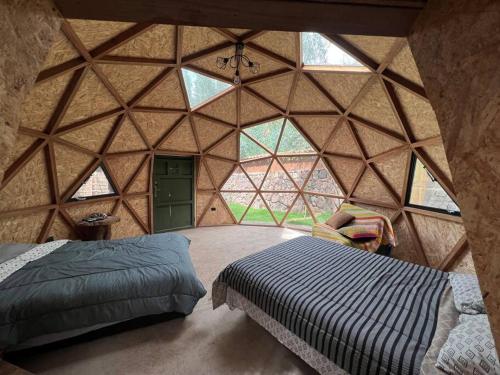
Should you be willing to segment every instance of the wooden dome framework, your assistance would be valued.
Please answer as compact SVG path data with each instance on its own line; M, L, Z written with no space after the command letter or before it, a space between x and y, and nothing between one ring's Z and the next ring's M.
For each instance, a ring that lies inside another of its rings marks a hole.
M116 236L152 233L152 162L155 155L194 155L198 158L197 191L197 225L213 225L238 223L222 197L221 188L241 162L239 156L239 134L250 126L281 118L290 121L314 148L319 160L323 161L343 193L338 198L376 209L390 217L404 245L398 252L403 259L448 270L466 257L467 244L461 218L405 206L411 155L415 155L454 200L455 196L438 127L405 39L338 35L323 36L366 66L358 72L303 65L300 33L242 30L161 25L69 20L63 23L60 36L26 103L17 147L1 185L0 219L5 224L1 239L46 241L49 236L70 237L76 233L76 220L97 207L126 217ZM191 108L180 69L189 69L231 84L231 77L215 68L215 57L233 49L235 42L243 42L264 68L257 76L243 76L241 85L236 85L195 108ZM81 201L68 200L101 162L105 166L117 191L117 196ZM13 198L20 187L28 183L42 169L47 172L48 199L35 200L21 189L22 203ZM104 100L88 98L97 86L104 87L114 106L103 106L103 110L95 110ZM447 242L436 252L429 247L444 229L448 232ZM82 131L91 137L101 137L91 145L67 137ZM47 118L42 125L32 126L32 117ZM162 52L154 55L148 52L155 43ZM73 109L74 102L84 103L85 111ZM297 197L304 197L304 187L296 185ZM90 131L105 123L107 132ZM275 153L270 156L288 173ZM265 201L259 186L254 186L256 194ZM40 223L27 230L26 226L33 222ZM138 146L129 146L132 137ZM216 215L209 208L218 207Z

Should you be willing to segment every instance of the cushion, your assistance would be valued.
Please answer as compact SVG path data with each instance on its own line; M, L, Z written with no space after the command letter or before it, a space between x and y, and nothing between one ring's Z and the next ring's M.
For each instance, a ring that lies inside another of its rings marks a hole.
M373 239L378 237L379 231L379 226L375 225L351 225L351 226L340 228L337 231L347 237L354 240L365 239Z
M337 229L345 225L354 219L354 216L342 211L339 211L329 218L325 223L335 229Z
M0 244L0 263L3 263L24 253L34 248L38 244L20 243L8 243L4 244Z
M459 312L469 314L482 314L486 313L486 310L477 278L475 275L468 274L454 273L450 272L449 277L450 283L452 287L454 295L455 305Z
M456 327L451 330L447 340L441 349L436 363L436 367L449 374L477 375L488 374L500 374L500 366L496 352L494 341L486 314L471 315L463 314L459 318L460 322Z

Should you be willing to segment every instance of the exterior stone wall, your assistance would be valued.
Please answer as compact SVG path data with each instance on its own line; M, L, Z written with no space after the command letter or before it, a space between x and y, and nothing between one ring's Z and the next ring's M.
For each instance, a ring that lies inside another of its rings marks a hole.
M51 0L5 0L0 2L0 61L0 181L3 176L7 157L16 140L20 109L29 91L32 87L60 27L61 19Z

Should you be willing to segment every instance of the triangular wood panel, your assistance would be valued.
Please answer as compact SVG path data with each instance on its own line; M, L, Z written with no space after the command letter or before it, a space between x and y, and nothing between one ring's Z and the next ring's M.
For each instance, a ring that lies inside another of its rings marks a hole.
M44 224L49 214L49 211L41 211L32 213L16 215L14 216L0 218L0 237L4 242L11 243L36 243L38 239Z
M122 203L118 209L116 215L120 218L120 222L116 223L113 227L112 235L112 239L119 238L134 236L140 236L146 234L144 230L137 221L132 215L126 206Z
M289 98L294 78L294 73L287 73L287 74L279 76L275 78L269 79L251 84L248 87L253 90L272 103L283 110L285 110L288 103Z
M54 221L47 236L52 237L56 240L67 239L77 239L76 234L71 227L62 216L61 214L58 214L54 220Z
M150 181L150 162L146 162L139 173L135 179L131 184L128 190L129 193L140 193L147 192L149 191Z
M212 176L213 176L216 187L219 188L228 177L232 170L233 170L234 164L232 163L207 157L205 160Z
M358 124L354 124L354 128L359 139L362 147L366 151L367 157L372 157L379 154L383 153L401 146L405 143L396 141L392 138L375 131L367 127Z
M269 31L252 40L252 44L253 43L289 60L295 63L297 54L296 55L297 34L295 33L287 32Z
M190 121L186 119L169 135L165 142L162 143L159 148L162 150L167 150L187 152L197 153L198 149Z
M199 52L221 44L229 41L219 33L215 31L210 28L204 27L197 27L187 26L183 28L182 43L182 55L184 58Z
M86 48L90 50L117 36L134 25L134 23L122 22L96 21L90 20L72 19L68 21L75 32Z
M106 162L109 167L109 172L115 177L116 181L121 189L125 188L126 185L135 172L136 172L143 162L145 157L143 155L139 155L131 154L133 155L128 155L112 157L107 158Z
M245 69L241 69L241 78L243 81L256 78L267 75L282 69L286 68L286 66L254 50L251 47L245 48L245 55L252 61L258 61L260 64L260 68L258 73L254 74Z
M134 151L147 150L148 148L132 121L127 117L123 122L120 127L108 150L109 153L130 151Z
M175 60L175 26L171 25L155 25L154 27L129 41L118 48L111 51L109 55L122 56L140 57L155 58L171 60Z
M134 112L133 115L138 125L144 134L150 145L155 146L160 139L181 119L182 115L177 113L160 113L138 112Z
M351 132L348 124L344 120L340 120L338 124L332 139L328 144L326 148L327 152L346 156L357 157L361 157L361 153Z
M394 192L401 198L403 193L403 188L405 183L406 175L406 171L408 166L409 158L409 150L403 152L395 154L381 162L374 163L375 168L379 173L385 180Z
M197 112L201 113L226 122L232 124L236 124L237 120L237 102L236 93L237 92L233 91L224 95L212 102L198 109Z
M217 76L221 76L229 80L233 80L234 74L234 70L228 68L224 69L220 69L215 65L216 56L231 56L234 54L235 50L234 46L230 46L217 52L217 55L211 54L201 58L194 61L190 66L201 70L202 71L211 73Z
M392 61L392 62L388 67L388 69L401 76L418 85L423 87L423 85L419 72L408 44L405 45Z
M192 119L193 120L200 144L200 147L204 150L231 132L231 129L227 127L206 119L194 116Z
M342 35L342 37L354 47L361 51L370 58L379 64L385 60L388 56L391 51L401 39L393 37L367 36L361 35Z
M215 189L215 187L212 182L209 175L204 162L200 162L200 165L197 178L197 188L200 189L208 190Z
M116 123L118 117L111 117L103 120L61 135L60 138L64 140L85 148L91 151L98 153L101 151Z
M223 203L219 197L217 196L211 204L209 209L201 220L199 224L201 226L206 226L226 224L233 224L235 223L233 219Z
M328 140L330 135L337 124L339 120L336 118L310 117L302 117L294 119L304 133L312 142L318 150L321 150L325 144Z
M183 110L187 108L179 78L175 71L173 71L149 93L140 100L137 105L139 106L163 108Z
M364 168L364 163L360 160L349 159L329 156L326 159L342 185L348 193L352 188L354 183L362 168Z
M66 37L62 31L60 31L57 36L51 47L45 60L45 62L42 68L42 71L49 68L59 65L68 61L75 58L79 57L80 55L73 45Z
M371 170L367 168L361 178L353 193L353 197L359 198L376 197L378 201L390 204L395 204L389 192L383 184L379 181L375 175Z
M311 81L301 74L299 77L292 101L291 110L292 113L303 112L335 112L336 108L329 99L320 92L318 88L311 83Z
M54 150L57 175L59 186L59 191L61 195L67 192L70 187L76 182L78 178L88 171L89 167L96 160L91 156L75 150L64 145L54 144Z
M199 226L200 222L199 223L200 218L206 210L208 205L212 199L215 193L211 192L198 191L197 195L196 204L196 225Z
M149 201L148 197L135 197L133 198L128 198L127 201L128 203L133 209L143 223L146 224L149 222L149 218L148 214L149 210Z
M115 201L104 201L96 202L88 201L82 204L75 205L64 208L73 221L76 223L80 221L85 217L92 213L99 212L111 214L114 206L115 206Z
M211 150L208 154L221 157L234 160L236 161L238 156L237 149L237 133L233 131L233 134L229 136L223 141Z
M452 177L445 151L443 144L435 144L422 147L423 152L427 155L430 160L438 167L439 171L443 173L450 182L452 181Z
M36 142L37 138L29 135L23 134L18 134L15 145L15 147L11 149L4 162L4 166L9 166L17 160Z
M261 122L274 116L279 116L279 111L275 108L258 99L254 96L242 90L241 95L241 116L240 120L243 125Z

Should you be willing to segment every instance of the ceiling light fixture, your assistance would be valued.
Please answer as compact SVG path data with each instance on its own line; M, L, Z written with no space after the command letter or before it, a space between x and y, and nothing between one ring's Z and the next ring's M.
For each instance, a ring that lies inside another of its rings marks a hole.
M240 70L241 65L246 68L253 74L258 74L260 70L260 64L256 62L250 60L247 56L243 54L244 44L240 42L235 44L235 54L230 57L217 57L217 67L222 70L225 70L228 66L233 69L235 69L235 72L233 80L234 84L241 84Z

